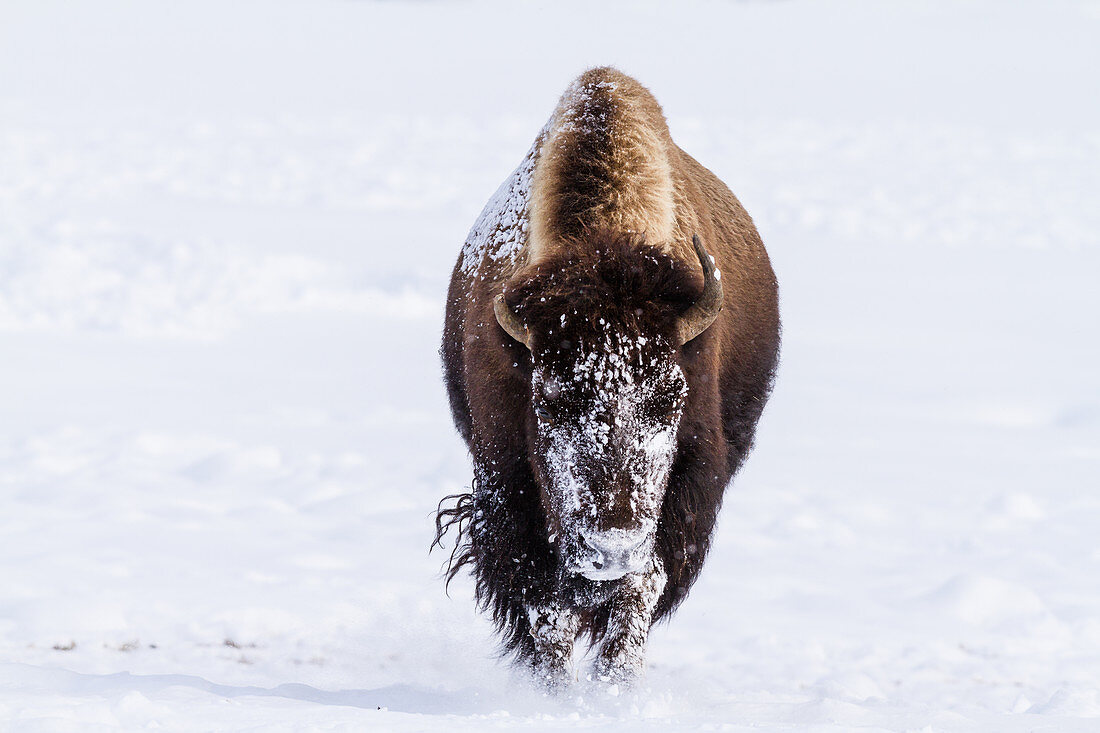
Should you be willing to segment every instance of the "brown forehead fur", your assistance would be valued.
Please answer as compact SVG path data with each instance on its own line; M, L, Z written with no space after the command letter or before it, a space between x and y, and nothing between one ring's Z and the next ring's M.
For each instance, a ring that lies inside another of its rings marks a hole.
M523 268L508 284L505 290L505 301L523 320L533 334L535 351L540 351L547 342L577 346L600 339L608 327L626 334L671 337L678 316L700 296L703 285L700 267L694 271L684 263L647 244L642 236L604 230L597 232L585 231L576 237L568 238L566 246L542 262Z

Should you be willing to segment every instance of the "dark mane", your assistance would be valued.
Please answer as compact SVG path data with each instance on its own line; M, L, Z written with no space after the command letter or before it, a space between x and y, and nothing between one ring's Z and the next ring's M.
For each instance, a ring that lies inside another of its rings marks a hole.
M436 517L436 535L431 547L445 549L444 540L453 528L453 545L443 574L449 587L450 582L465 566L471 566L475 583L474 596L479 609L490 613L495 627L502 638L501 654L514 654L516 659L529 662L534 651L528 618L523 605L524 601L540 597L548 591L547 583L554 575L555 554L545 537L545 519L533 491L526 495L501 491L508 486L533 484L529 468L517 461L489 475L476 468L471 492L445 497L439 504Z

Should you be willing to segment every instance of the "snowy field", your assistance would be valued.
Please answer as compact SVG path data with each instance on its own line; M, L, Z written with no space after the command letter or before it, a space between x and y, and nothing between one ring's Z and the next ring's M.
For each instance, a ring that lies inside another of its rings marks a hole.
M68 2L5 0L0 7L0 731L596 730L1100 732L1100 44L1098 2L708 2L615 4L439 2ZM522 156L568 82L584 68L609 62L636 76L662 100L676 140L728 183L757 221L780 279L785 337L780 377L746 469L728 492L712 556L682 610L652 635L647 683L629 698L550 700L527 688L493 656L494 641L463 577L444 595L440 552L428 554L437 499L469 486L468 460L448 416L437 354L446 278L480 207Z

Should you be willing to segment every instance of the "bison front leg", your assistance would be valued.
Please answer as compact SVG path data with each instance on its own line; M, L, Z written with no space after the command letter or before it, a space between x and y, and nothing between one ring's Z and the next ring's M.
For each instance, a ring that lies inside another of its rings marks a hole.
M629 686L644 674L646 645L655 607L665 587L667 576L659 559L655 558L648 570L625 576L617 593L612 599L607 629L600 646L594 669L595 677L601 682Z
M579 628L579 618L576 612L555 604L547 606L529 609L530 631L534 645L534 657L531 661L532 672L539 683L551 692L567 687L573 680L572 664L573 648Z

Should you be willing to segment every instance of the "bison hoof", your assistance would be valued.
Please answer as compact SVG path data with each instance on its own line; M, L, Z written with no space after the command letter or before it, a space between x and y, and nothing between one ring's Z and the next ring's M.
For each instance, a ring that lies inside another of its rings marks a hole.
M570 689L574 680L574 676L567 668L561 667L548 668L544 667L533 667L531 670L535 685L548 695L558 695Z
M643 677L644 673L641 665L636 665L616 663L598 663L588 678L592 683L599 686L608 694L612 696L617 696L622 692L634 687Z

